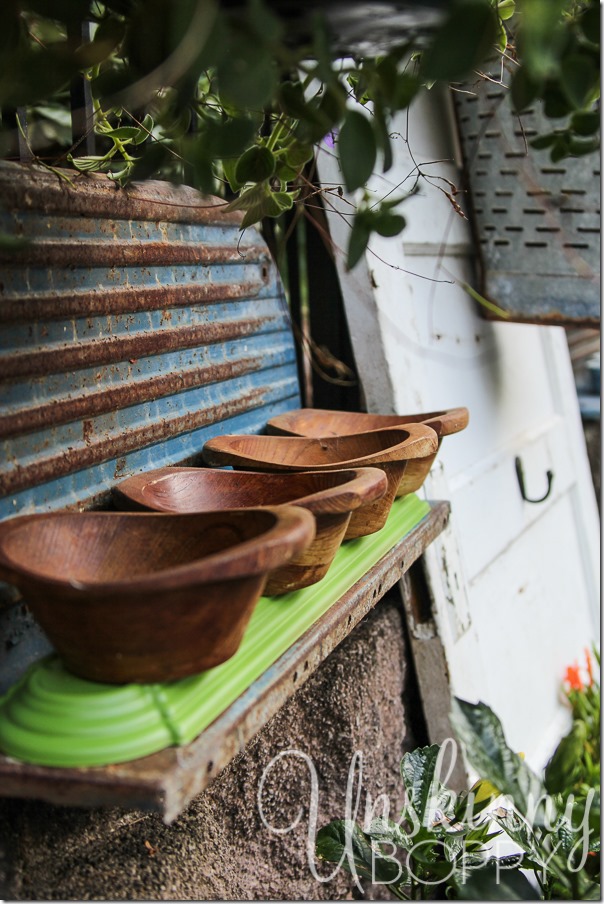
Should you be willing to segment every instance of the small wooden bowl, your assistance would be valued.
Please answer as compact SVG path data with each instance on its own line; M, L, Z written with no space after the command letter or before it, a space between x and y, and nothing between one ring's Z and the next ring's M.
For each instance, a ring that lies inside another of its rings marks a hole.
M201 512L226 508L233 509L268 505L295 504L312 512L316 522L316 535L311 544L299 554L269 575L264 592L271 596L297 590L315 583L324 577L344 537L353 511L377 499L387 491L386 475L378 467L325 472L267 473L200 468L168 467L134 476L114 487L114 495L120 506L144 508L167 512Z
M438 449L444 437L462 431L469 422L468 408L461 407L439 411L406 415L386 415L361 412L349 412L308 408L299 409L283 413L274 417L267 422L267 433L275 435L318 437L344 435L412 424L423 424L432 428L438 436ZM409 486L415 485L416 489L422 485L434 461L435 456L410 461L396 496L406 495L410 491Z
M203 446L203 457L208 464L220 466L230 465L238 469L247 468L260 471L299 471L310 470L323 471L370 466L379 468L385 472L388 482L388 488L382 497L356 510L352 515L344 539L349 539L375 532L383 527L400 484L410 461L435 455L438 443L435 432L427 426L414 424L401 429L395 428L346 436L311 438L276 436L242 435L215 437ZM414 492L414 487L405 492Z
M293 557L313 540L315 528L312 514L295 506L175 515L148 513L53 513L20 517L0 523L0 577L17 586L68 668L82 678L111 683L170 681L197 673L225 661L236 652L268 573Z

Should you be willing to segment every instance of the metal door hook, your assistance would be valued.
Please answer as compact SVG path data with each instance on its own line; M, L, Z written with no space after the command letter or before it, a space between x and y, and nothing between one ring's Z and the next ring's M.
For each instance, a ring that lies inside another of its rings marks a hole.
M553 483L554 475L553 471L548 469L546 473L548 483L546 492L542 497L535 499L529 498L526 493L523 467L522 462L520 457L515 457L515 465L517 477L522 497L527 502L537 504L546 500L549 496L551 492Z

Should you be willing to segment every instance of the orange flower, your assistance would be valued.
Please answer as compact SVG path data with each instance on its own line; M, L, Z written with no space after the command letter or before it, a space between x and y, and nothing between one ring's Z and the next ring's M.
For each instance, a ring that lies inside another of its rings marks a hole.
M589 682L590 688L594 683L593 666L591 657L590 652L586 647L584 651L585 652L586 666L589 677Z
M579 672L579 668L576 662L573 666L568 666L565 675L565 682L569 685L572 690L583 690L583 684Z

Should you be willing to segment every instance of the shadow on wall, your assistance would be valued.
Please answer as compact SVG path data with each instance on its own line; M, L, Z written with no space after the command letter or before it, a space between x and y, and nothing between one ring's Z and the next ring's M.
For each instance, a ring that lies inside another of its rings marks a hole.
M601 512L601 400L600 351L600 331L592 329L569 328L566 332L582 419L588 457L599 511Z

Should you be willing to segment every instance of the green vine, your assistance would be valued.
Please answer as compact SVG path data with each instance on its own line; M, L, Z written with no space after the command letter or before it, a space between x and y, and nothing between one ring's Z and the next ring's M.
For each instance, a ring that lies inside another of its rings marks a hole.
M345 58L336 52L328 21L317 12L295 33L268 0L244 0L239 4L203 0L6 0L0 7L0 101L4 157L15 144L10 110L25 110L33 153L39 161L57 168L68 164L82 173L103 172L120 184L152 177L191 183L203 191L223 195L231 208L244 210L243 227L277 216L304 202L310 188L305 174L317 146L327 141L339 159L344 188L356 198L356 215L352 217L347 263L352 268L362 256L372 234L395 236L404 229L403 198L377 200L366 191L367 182L375 171L387 172L393 164L393 118L436 83L453 84L478 71L495 51L512 75L510 101L518 112L539 101L554 127L530 142L536 148L548 148L553 159L593 152L599 147L599 4L592 0L457 0L444 4L439 23L427 33L397 41L383 55ZM68 120L70 82L84 75L92 90L98 154L84 155L72 143ZM81 38L86 22L92 37Z

